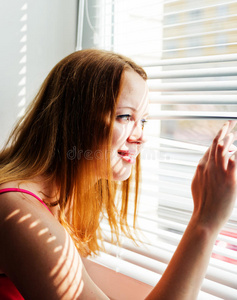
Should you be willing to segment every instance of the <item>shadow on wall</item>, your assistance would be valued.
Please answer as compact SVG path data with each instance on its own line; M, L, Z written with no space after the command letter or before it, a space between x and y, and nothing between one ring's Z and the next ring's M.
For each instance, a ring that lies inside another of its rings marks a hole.
M0 31L1 41L0 64L0 134L0 149L6 140L11 130L13 125L19 117L23 115L28 104L35 96L40 86L47 75L54 65L65 56L75 51L76 43L77 17L77 0L66 1L62 0L44 0L31 2L27 0L9 1L0 1Z
M2 146L10 132L12 126L16 121L16 119L24 114L26 103L26 80L27 48L27 22L28 16L27 12L28 8L28 3L24 0L16 1L1 1L0 6L0 32L2 41L1 46L1 52L0 67L1 71L0 76L0 126L1 130L0 137L0 147Z
M20 117L24 115L26 106L26 84L27 76L26 78L27 72L27 19L28 17L27 12L28 4L24 3L21 8L22 16L20 19L20 31L21 35L20 42L20 53L21 57L19 63L19 76L20 76L18 84L19 89L18 96L18 106L20 109L18 114L17 117Z

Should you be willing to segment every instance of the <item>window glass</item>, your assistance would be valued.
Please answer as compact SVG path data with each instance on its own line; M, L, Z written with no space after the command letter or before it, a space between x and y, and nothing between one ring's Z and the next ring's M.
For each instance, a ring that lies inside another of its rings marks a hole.
M237 14L236 1L215 1L209 0L191 1L181 0L177 1L135 0L97 0L97 12L103 16L103 21L99 28L94 28L99 34L98 43L91 46L112 50L127 55L143 66L147 72L150 91L150 120L145 126L145 131L148 136L148 141L142 152L142 190L139 211L138 223L143 232L142 237L145 241L147 247L157 247L160 261L167 263L166 253L172 254L185 229L193 209L190 187L196 165L217 132L225 120L237 117L237 54L235 21L233 15ZM222 283L220 290L227 289L225 293L226 300L236 287L236 283L223 283L220 270L224 270L229 273L229 278L236 278L237 274L236 264L237 260L237 207L235 207L232 216L216 242L210 265L216 270L215 275L219 278L213 279L213 271L207 272L207 286L213 282L218 285ZM221 299L217 289L213 289L210 296L207 292L206 299ZM142 255L150 256L149 250L143 250ZM131 247L126 244L123 249Z

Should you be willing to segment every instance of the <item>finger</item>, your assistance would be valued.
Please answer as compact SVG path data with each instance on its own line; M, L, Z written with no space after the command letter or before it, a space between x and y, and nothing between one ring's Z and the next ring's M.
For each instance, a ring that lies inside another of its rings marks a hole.
M235 152L234 155L233 153L229 159L228 163L227 170L230 176L234 176L235 180L237 180L237 156Z
M234 121L227 121L223 126L221 130L220 129L221 133L219 139L219 140L223 139L226 135L230 133L231 131L235 126L236 122Z
M206 163L208 160L210 153L210 146L206 151L201 159L200 158L199 165L203 165L206 164Z
M226 144L227 147L224 154L227 154L228 153L229 158L231 155L237 151L237 148L234 144L235 141L237 141L237 132L232 132L234 133L228 133L230 134L226 135L232 137L232 142L230 144ZM226 139L228 137L224 138Z
M229 126L228 133L230 133L236 125L237 123L237 121L236 120L232 120L230 121L229 122Z
M229 152L230 148L233 143L235 135L233 133L229 133L225 138L218 143L216 153L216 163L218 167L223 169L226 170L228 164L229 156Z
M214 139L211 146L210 155L210 159L215 159L216 150L217 144L218 144L220 140L224 139L224 138L228 132L229 126L230 126L230 122L226 122L220 130Z

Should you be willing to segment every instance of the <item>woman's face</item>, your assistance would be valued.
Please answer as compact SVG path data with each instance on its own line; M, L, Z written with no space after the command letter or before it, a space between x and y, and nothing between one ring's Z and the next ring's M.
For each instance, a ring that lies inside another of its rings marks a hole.
M148 114L148 89L146 81L138 74L134 71L130 70L124 72L121 88L116 109L116 113L113 130L111 152L111 165L113 177L113 180L117 181L117 180L121 181L125 180L130 176L132 167L135 164L137 156L141 150L141 147L145 141L144 137L143 130Z

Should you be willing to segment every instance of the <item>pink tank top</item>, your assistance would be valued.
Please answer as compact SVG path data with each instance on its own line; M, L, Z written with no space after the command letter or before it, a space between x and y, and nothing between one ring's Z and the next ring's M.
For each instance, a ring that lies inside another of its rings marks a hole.
M24 299L13 283L6 275L2 274L0 274L0 299L3 300L24 300ZM10 192L19 192L23 193L28 194L34 197L39 201L50 211L46 204L37 196L31 192L30 191L18 188L6 188L4 189L0 189L0 194Z

